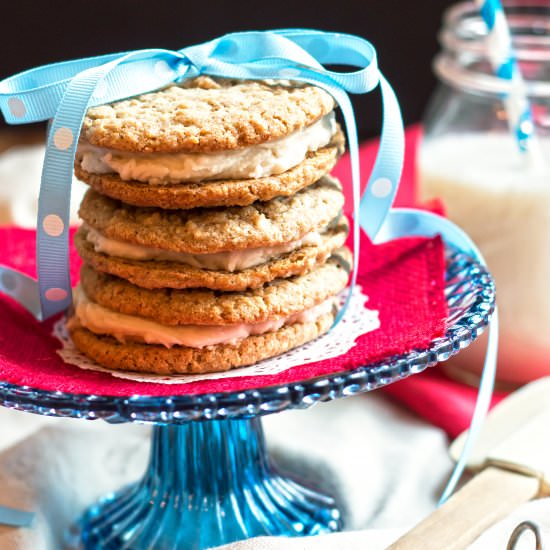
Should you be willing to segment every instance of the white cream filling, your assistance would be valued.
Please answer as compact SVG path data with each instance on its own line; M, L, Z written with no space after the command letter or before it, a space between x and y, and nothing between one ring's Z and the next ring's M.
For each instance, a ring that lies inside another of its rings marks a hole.
M306 245L319 245L322 238L318 232L310 232L299 239L291 242L273 246L235 250L206 254L194 254L158 249L111 239L102 235L90 226L86 226L87 232L86 240L93 245L95 251L109 256L141 261L153 260L158 261L173 261L201 269L230 271L229 272L239 271L262 264L275 258Z
M198 348L221 344L234 344L248 336L262 334L279 329L285 325L296 323L307 323L315 321L319 317L332 311L334 303L334 298L330 298L315 306L287 317L252 324L242 323L227 325L193 325L171 326L163 325L147 319L115 312L89 300L79 285L73 292L75 315L82 326L95 333L109 335L123 343L129 340L161 345L170 348L176 345Z
M135 153L102 148L83 143L78 144L77 160L83 170L95 174L117 173L122 180L131 180L156 184L165 184L185 182L194 182L217 179L258 178L282 173L297 165L304 160L309 151L314 151L328 144L336 131L335 114L331 112L313 124L286 137L262 144L229 151L209 153Z

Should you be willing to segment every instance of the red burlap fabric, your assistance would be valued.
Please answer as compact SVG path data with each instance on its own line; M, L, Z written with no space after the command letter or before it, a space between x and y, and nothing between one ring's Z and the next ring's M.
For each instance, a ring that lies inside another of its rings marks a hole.
M386 356L425 346L434 338L442 335L447 311L443 290L444 264L442 242L438 239L416 239L403 239L374 247L364 239L358 280L369 297L368 307L380 311L381 328L357 339L356 346L343 356L292 368L277 375L267 376L245 376L220 380L171 385L134 382L115 378L107 374L85 371L63 362L55 350L61 345L51 334L52 321L40 324L19 306L0 294L0 380L36 388L83 394L114 395L121 396L137 394L148 395L179 395L241 390L299 381L368 364ZM35 231L0 228L0 256L3 262L30 274L35 275ZM75 251L71 249L73 282L77 282L79 261Z

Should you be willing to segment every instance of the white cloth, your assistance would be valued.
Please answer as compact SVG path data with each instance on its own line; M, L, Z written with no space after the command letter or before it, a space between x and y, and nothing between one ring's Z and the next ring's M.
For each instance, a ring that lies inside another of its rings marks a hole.
M37 515L32 528L14 528L0 525L0 549L5 550L52 550L61 548L62 535L71 521L84 510L87 505L103 495L137 478L143 470L148 450L147 429L141 426L109 426L99 423L68 419L43 418L28 414L3 410L0 413L0 505L11 506L34 511Z

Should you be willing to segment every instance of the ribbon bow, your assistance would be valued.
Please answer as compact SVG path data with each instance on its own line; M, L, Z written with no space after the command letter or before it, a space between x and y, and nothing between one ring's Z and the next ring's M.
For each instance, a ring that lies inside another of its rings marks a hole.
M302 29L236 33L176 51L150 49L95 57L42 66L0 81L0 108L8 124L21 124L53 119L49 129L40 190L37 226L37 281L17 271L0 265L0 290L15 299L40 319L46 319L68 307L71 302L68 247L70 190L74 160L81 125L88 108L155 90L202 74L237 79L287 79L305 82L325 89L338 103L345 121L352 170L353 224L354 255L351 285L355 285L359 255L359 226L374 242L385 219L386 237L416 234L428 235L441 234L445 240L484 263L483 259L469 238L450 222L433 215L416 211L390 210L400 179L404 153L404 131L399 106L393 90L378 69L375 49L369 42L357 36ZM360 200L360 179L357 134L353 109L347 93L367 93L379 85L381 90L383 105L383 120L379 152L364 193ZM492 327L485 372L468 442L443 497L447 497L457 482L489 404L496 361L496 327ZM359 69L348 72L335 72L324 68L325 64L350 65ZM335 322L339 322L347 307L346 301Z
M37 281L11 269L0 267L1 280L0 289L20 302L40 319L46 319L67 308L71 302L68 249L70 190L74 160L81 125L88 108L155 90L200 74L237 79L291 79L319 86L331 94L338 104L344 117L351 159L354 217L373 241L390 209L400 180L404 151L404 133L399 106L393 90L378 70L375 49L369 42L356 36L310 30L291 29L277 31L235 33L177 51L153 49L114 54L53 64L29 70L0 82L0 107L7 123L18 124L53 119L49 130L40 191L37 226ZM360 179L357 134L353 109L347 93L367 93L379 84L381 88L384 107L384 115L380 150L363 199L359 201ZM355 253L351 286L355 284L359 251L359 224L355 222L353 233ZM324 68L323 64L353 65L359 69L349 72L335 72ZM346 308L346 303L335 322L340 320Z

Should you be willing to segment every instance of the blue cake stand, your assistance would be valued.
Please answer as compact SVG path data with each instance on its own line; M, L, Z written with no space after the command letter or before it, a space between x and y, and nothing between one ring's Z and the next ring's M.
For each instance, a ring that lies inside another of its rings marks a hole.
M305 409L316 403L370 391L420 372L454 355L480 335L488 324L494 308L495 296L493 281L485 269L470 258L455 252L447 252L445 295L449 306L446 335L431 342L428 347L351 370L290 384L230 393L189 396L158 397L132 396L127 398L68 394L0 383L0 403L7 407L44 415L106 420L111 423L132 422L154 423L150 463L142 480L104 498L86 511L67 535L67 547L89 550L130 549L134 550L203 549L246 538L263 535L301 536L332 532L342 528L341 514L332 499L279 474L267 455L260 416L290 409Z

